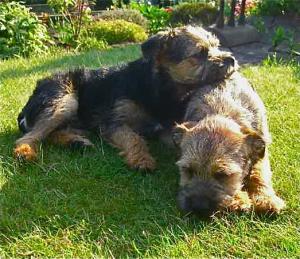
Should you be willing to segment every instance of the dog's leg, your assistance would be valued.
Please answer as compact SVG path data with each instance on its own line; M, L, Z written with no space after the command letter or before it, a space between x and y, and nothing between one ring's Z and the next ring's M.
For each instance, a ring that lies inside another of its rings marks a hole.
M252 205L252 202L247 192L243 191L238 191L234 196L228 199L225 199L220 207L225 210L235 212L233 211L242 212L247 212L251 209Z
M80 147L92 147L94 146L92 142L84 136L84 132L80 130L69 128L66 129L56 130L50 134L49 138L48 139L52 142L56 144L65 145L70 146L75 148Z
M149 151L145 141L138 133L145 133L145 131L152 132L153 135L155 131L155 123L152 122L152 118L147 114L141 106L137 104L133 101L128 99L122 99L115 102L114 108L112 112L112 118L111 129L108 133L108 137L113 145L121 149L120 154L125 157L127 163L130 167L135 168L141 169L152 170L155 168L155 161L149 153ZM149 130L149 126L154 128Z
M113 130L109 137L112 144L120 149L121 149L120 155L124 156L125 159L128 165L132 168L151 170L155 169L155 161L149 153L148 148L144 139L136 133L129 127L124 125Z
M55 101L57 102L53 106L48 108L40 114L32 129L22 137L16 141L16 146L14 150L14 154L17 158L21 158L27 160L35 160L37 156L37 146L38 142L44 139L53 131L59 126L67 121L75 115L77 110L78 104L75 94L67 94L60 99Z
M265 156L254 165L248 179L248 182L246 183L246 187L253 202L254 208L257 212L266 213L274 213L278 214L285 206L285 202L281 198L277 196L272 186L272 182L271 179L272 175L267 149L265 155Z

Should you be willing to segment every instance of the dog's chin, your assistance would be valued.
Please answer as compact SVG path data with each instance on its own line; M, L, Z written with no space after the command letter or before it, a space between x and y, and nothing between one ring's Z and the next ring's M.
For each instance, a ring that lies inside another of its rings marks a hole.
M237 66L230 66L226 69L225 76L226 79L230 77L233 73L237 71Z

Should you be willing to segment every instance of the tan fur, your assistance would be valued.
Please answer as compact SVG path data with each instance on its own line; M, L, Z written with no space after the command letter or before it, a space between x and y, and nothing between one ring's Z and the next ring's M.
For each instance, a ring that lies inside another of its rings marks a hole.
M202 67L199 67L199 62L194 58L188 58L179 63L180 64L174 63L170 63L166 64L168 70L174 81L177 82L182 83L180 82L189 83L196 83L198 79L197 78L199 71Z
M266 151L266 155L254 165L247 180L246 187L253 202L255 210L258 212L263 212L267 211L273 213L279 213L285 206L284 201L276 195L274 191L272 185L271 178L272 172L271 174L270 164L267 152Z
M36 160L37 156L36 150L36 146L34 144L28 145L30 144L19 144L14 150L14 154L16 158L20 159L24 159L28 161L32 161Z
M207 197L215 197L211 203L216 203L219 210L242 211L248 211L252 205L256 212L269 213L279 213L285 206L284 201L276 195L272 185L271 178L272 174L268 156L267 146L270 142L270 134L268 130L265 107L257 94L245 79L238 72L215 84L207 85L199 89L192 98L186 110L185 123L176 127L179 134L181 153L181 157L177 164L180 170L181 178L180 187L187 190L181 192L180 202L182 207L190 206L189 195L198 195L199 199ZM197 201L198 209L202 201Z
M50 134L49 139L52 142L56 144L65 145L69 145L75 142L78 142L85 146L93 146L93 145L84 135L84 133L78 130L70 129L65 129L61 130L57 130Z
M124 157L127 163L131 168L142 169L146 169L153 170L155 167L155 161L149 153L149 151L145 141L137 134L130 128L126 126L122 126L114 130L110 137L110 142L121 150L120 155Z
M113 117L115 121L121 122L125 124L133 129L137 129L140 125L142 123L146 121L148 121L152 119L150 115L146 113L142 107L134 102L130 100L126 99L122 99L122 100L116 102L114 106L113 113Z
M220 207L221 209L223 206L223 209L230 212L239 211L243 211L245 212L251 210L252 206L252 201L249 197L248 193L244 191L239 191L232 197L224 201Z

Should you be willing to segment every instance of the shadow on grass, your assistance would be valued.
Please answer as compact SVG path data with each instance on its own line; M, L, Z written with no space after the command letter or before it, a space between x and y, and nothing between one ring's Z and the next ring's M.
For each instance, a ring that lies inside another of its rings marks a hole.
M178 171L175 165L176 152L156 141L151 141L151 151L158 162L158 168L154 173L142 174L127 168L115 150L95 136L92 140L96 145L96 150L70 150L66 148L45 144L40 149L40 156L38 162L20 164L11 156L14 140L18 137L18 132L13 132L0 136L0 145L4 148L0 160L6 180L0 191L1 202L0 206L1 210L0 227L1 231L0 244L5 249L8 256L15 256L27 254L29 250L32 256L61 256L71 250L71 256L85 256L89 253L97 254L103 256L128 257L147 256L160 256L162 247L175 245L198 233L217 230L221 233L231 225L237 223L237 215L229 215L222 218L222 223L217 219L212 221L202 220L191 216L185 217L179 213L175 201L178 185ZM238 221L249 220L249 215L239 215ZM44 244L38 247L35 243L37 237L43 240ZM64 242L65 238L70 242L57 248L57 242ZM255 218L264 222L269 222L271 218L263 217L259 218ZM83 243L85 248L91 246L88 252L78 245ZM51 252L45 252L46 248Z

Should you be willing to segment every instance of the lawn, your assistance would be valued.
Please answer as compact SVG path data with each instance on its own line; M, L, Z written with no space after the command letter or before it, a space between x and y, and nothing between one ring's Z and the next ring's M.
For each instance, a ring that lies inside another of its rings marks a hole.
M276 64L247 67L242 69L243 73L253 84L262 97L267 107L270 127L273 138L271 149L271 161L274 174L274 187L287 202L287 209L281 216L271 218L254 214L238 215L229 215L207 221L181 215L177 209L175 199L178 186L178 171L175 165L176 151L168 148L153 139L150 149L158 161L158 169L152 174L144 174L127 168L115 150L96 136L91 137L96 145L96 150L73 151L60 147L43 144L38 162L29 164L18 164L12 156L13 143L19 135L16 122L18 113L27 100L35 85L36 80L56 71L78 66L95 67L115 64L132 60L141 55L138 46L131 46L126 48L75 55L60 52L43 57L0 61L0 253L0 257L94 257L202 257L214 256L223 257L300 257L300 208L299 199L300 187L299 102L300 68L295 65Z

